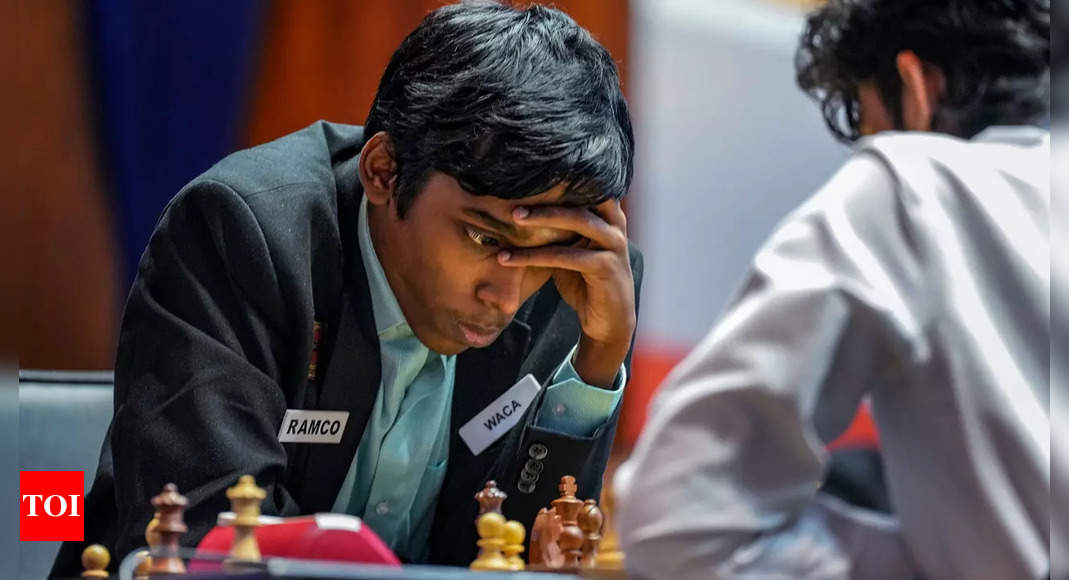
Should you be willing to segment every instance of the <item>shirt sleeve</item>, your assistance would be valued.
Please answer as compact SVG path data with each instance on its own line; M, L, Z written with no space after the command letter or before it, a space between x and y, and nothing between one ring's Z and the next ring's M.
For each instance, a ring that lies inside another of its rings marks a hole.
M627 379L625 366L623 364L615 378L611 389L600 388L585 383L578 374L572 363L578 345L569 352L553 375L535 421L536 426L547 429L576 436L592 436L612 415L620 403Z
M756 256L745 285L718 325L670 375L652 403L645 428L630 459L615 474L619 529L625 553L638 575L652 579L913 577L883 573L909 564L894 526L873 518L855 517L819 491L827 459L824 445L847 427L865 393L885 374L909 361L920 322L905 296L916 296L924 280L909 242L892 175L874 155L854 156L818 194L786 219ZM867 562L879 562L888 567L872 576L857 568Z

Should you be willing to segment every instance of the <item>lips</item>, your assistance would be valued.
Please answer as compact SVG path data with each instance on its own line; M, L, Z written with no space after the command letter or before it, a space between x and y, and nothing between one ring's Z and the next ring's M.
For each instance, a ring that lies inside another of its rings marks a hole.
M457 324L463 337L465 342L470 346L476 348L480 348L488 346L494 342L503 329L502 327L486 327L465 322L458 322Z

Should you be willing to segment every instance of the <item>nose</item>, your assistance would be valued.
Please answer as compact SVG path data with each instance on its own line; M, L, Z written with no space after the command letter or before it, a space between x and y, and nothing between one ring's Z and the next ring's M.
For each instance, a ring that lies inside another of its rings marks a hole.
M522 302L523 285L526 268L514 268L497 266L476 286L476 297L480 302L497 310L510 317L516 313Z

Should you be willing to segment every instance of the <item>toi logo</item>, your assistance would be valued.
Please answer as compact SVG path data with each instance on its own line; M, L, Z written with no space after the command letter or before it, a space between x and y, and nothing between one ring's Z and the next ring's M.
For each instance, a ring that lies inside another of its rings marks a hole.
M20 471L20 541L82 541L84 537L84 508L83 504L84 476L83 471Z

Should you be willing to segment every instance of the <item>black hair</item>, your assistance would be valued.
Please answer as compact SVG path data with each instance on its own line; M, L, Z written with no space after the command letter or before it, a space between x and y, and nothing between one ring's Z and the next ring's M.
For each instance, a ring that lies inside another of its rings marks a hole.
M903 50L911 50L923 61L939 67L946 77L946 88L933 115L933 129L968 139L990 125L1044 123L1050 111L1050 0L831 0L809 15L795 59L798 85L811 97L819 101L826 124L838 139L849 142L858 138L858 83L872 80L898 127L902 126L901 81L896 68L896 55Z
M397 211L402 218L434 170L453 176L469 193L516 200L536 195L563 183L566 187L563 205L590 205L625 196L632 178L634 138L617 68L608 51L565 13L542 5L519 9L492 2L467 2L443 7L431 12L397 49L386 68L366 122L365 140L383 130L389 137L398 172Z

